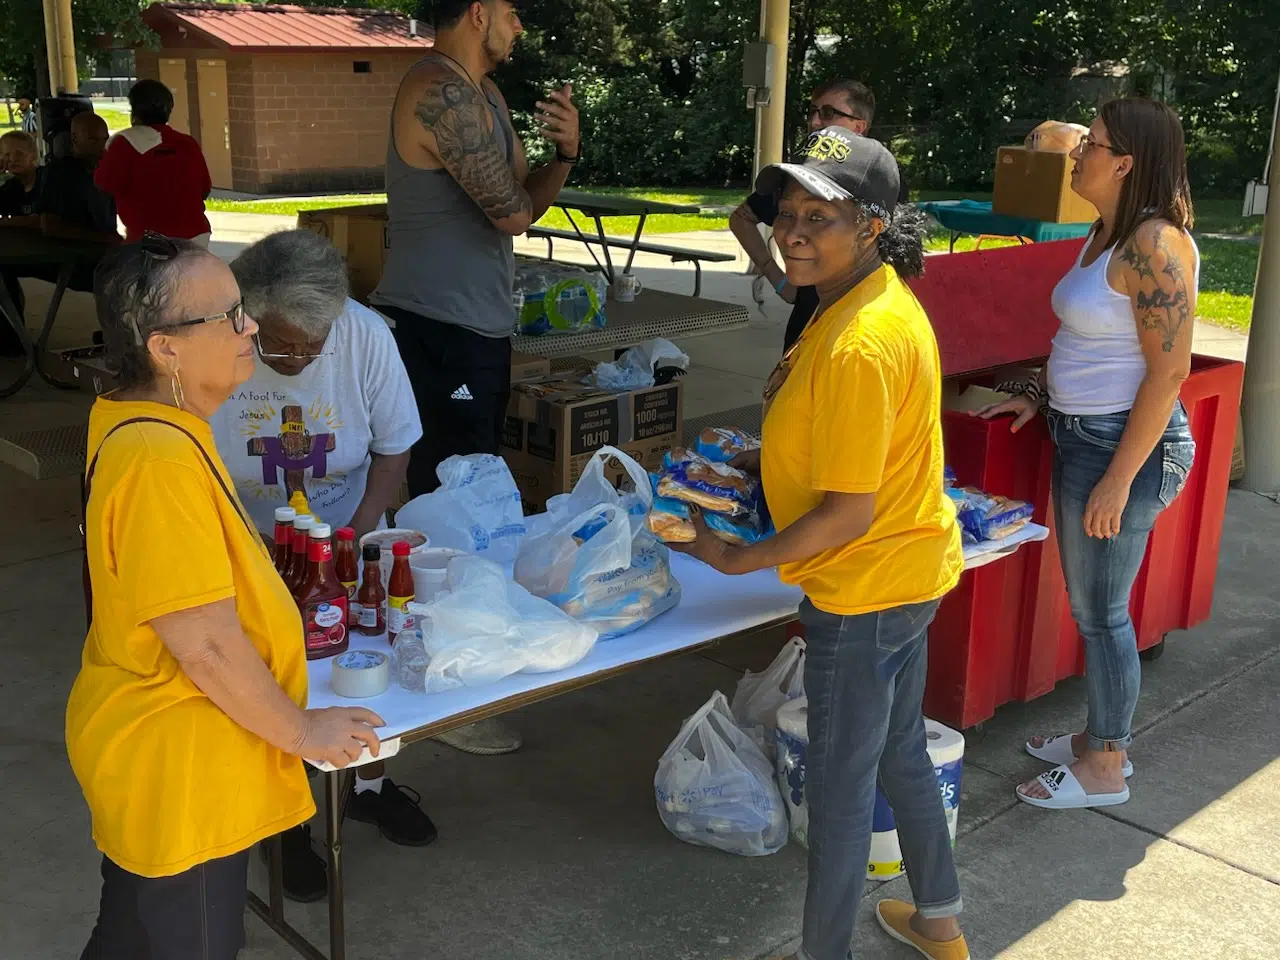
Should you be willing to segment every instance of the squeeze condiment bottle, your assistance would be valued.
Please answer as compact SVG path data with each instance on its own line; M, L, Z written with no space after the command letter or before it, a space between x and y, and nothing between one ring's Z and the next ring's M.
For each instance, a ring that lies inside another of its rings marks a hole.
M304 491L300 490L296 490L291 496L289 500L289 506L294 508L298 516L305 515L311 515L309 504Z
M387 587L387 631L389 643L394 645L398 634L415 628L414 617L408 612L407 607L415 598L414 585L409 560L411 549L409 542L401 539L393 544L393 564Z
M291 593L296 596L306 571L309 530L316 524L315 518L308 513L296 517L293 524L291 556L283 578Z
M358 618L358 611L356 607L356 593L359 586L359 567L355 552L355 530L349 526L336 530L336 541L334 560L335 575L348 591L348 627L354 627Z
M387 630L387 594L381 580L380 547L375 542L364 545L363 552L364 569L363 580L357 595L358 615L359 623L354 629L362 635L379 636Z
M347 598L346 589L337 578L334 569L330 527L325 524L314 524L308 534L308 560L305 574L296 596L303 622L306 654L308 660L331 657L345 652L349 645Z
M292 537L293 523L296 518L296 510L290 506L276 508L274 517L275 523L273 537L273 560L277 571L283 575L292 554Z

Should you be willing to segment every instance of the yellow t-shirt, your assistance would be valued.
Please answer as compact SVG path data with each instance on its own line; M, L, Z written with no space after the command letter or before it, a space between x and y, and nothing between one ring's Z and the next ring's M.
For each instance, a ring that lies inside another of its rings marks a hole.
M964 565L955 509L943 489L944 459L940 416L941 368L935 336L923 308L892 268L884 265L813 321L784 363L786 377L767 414L763 430L762 473L768 504L777 528L783 530L820 505L826 493L876 493L875 516L869 532L858 540L779 569L783 581L801 586L816 608L836 615L856 615L939 598L955 587Z
M87 508L86 539L93 594L93 619L67 709L66 736L71 764L91 810L95 842L105 855L125 870L148 878L175 875L203 862L235 853L308 819L315 809L302 763L236 724L192 683L148 623L160 616L234 597L241 624L277 682L297 705L307 705L307 671L300 615L257 533L242 520L243 507L226 496L191 438L165 424L130 424L103 441L111 427L133 417L154 417L182 426L198 439L234 495L207 422L162 404L99 399L91 411L88 438L89 460L101 447Z

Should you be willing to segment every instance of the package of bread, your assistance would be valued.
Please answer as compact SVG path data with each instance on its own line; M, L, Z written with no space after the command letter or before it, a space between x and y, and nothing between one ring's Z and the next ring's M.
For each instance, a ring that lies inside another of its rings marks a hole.
M737 427L711 427L702 431L696 442L696 452L707 459L715 462L728 463L741 453L760 448L761 444L758 438Z
M1028 150L1061 153L1070 153L1088 133L1088 128L1079 124L1053 120L1047 120L1036 127L1025 137L1024 144Z
M665 543L690 543L696 540L696 529L691 518L690 505L683 501L658 496L654 501L647 519L648 528L657 538ZM758 514L735 518L704 511L702 515L708 527L715 536L733 545L750 545L763 539L772 532L765 530Z
M761 498L759 481L743 472L725 464L712 462L694 452L679 448L670 452L664 459L664 468L659 477L656 490L658 495L696 505L710 511L731 516L744 516L756 509Z

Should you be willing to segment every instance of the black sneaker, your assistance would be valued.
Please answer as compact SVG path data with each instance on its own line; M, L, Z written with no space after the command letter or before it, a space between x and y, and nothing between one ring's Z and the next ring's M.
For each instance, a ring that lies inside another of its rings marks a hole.
M312 848L310 825L302 825L286 831L280 835L282 844L283 887L285 896L292 901L304 903L316 902L325 898L327 894L327 863ZM263 843L259 846L264 860L268 860L267 844Z
M354 820L377 825L382 836L395 844L417 847L429 845L437 838L437 828L420 806L421 796L410 788L394 784L390 778L384 778L380 791L356 792L349 802L347 813Z

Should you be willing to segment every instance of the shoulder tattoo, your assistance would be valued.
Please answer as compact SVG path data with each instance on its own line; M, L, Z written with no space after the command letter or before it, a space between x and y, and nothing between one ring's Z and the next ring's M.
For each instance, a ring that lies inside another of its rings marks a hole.
M1182 256L1170 241L1174 234L1173 227L1159 226L1154 231L1134 233L1119 254L1120 258L1137 277L1138 289L1135 298L1136 319L1144 331L1159 331L1162 350L1171 352L1181 337L1186 336L1191 318L1192 291L1188 290L1188 273Z
M497 220L531 210L532 205L527 193L520 186L488 127L488 107L476 89L460 77L453 76L438 83L430 83L415 108L415 115L423 127L434 133L439 158L458 182L491 219Z

